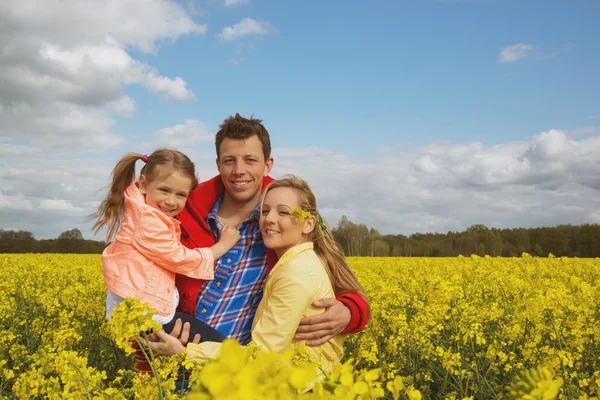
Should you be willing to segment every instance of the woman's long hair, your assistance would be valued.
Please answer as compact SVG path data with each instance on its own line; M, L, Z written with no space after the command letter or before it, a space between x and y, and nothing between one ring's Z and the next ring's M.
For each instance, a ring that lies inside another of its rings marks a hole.
M122 157L117 163L111 174L111 182L108 187L108 192L95 213L89 216L97 220L91 230L95 233L103 227L107 227L106 241L110 242L119 230L123 218L125 201L124 193L135 179L135 166L137 161L144 159L147 164L141 169L141 173L149 183L158 176L167 176L177 171L192 179L192 184L190 191L194 190L198 185L194 165L188 157L179 151L166 149L155 150L149 157L138 153L129 153Z
M277 188L290 188L298 191L300 202L300 209L304 211L309 211L311 215L316 221L315 227L309 235L309 240L313 242L315 252L325 267L336 295L357 291L365 297L365 293L346 261L343 253L335 241L328 226L324 220L319 214L316 203L316 199L311 189L305 181L293 175L288 175L280 179L272 182L265 190L263 196L263 201L268 191Z

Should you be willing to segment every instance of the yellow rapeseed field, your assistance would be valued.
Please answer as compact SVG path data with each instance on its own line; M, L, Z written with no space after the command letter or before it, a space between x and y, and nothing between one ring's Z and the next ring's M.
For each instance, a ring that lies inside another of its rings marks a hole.
M279 356L227 341L219 359L204 365L190 365L182 360L184 356L153 359L156 374L136 374L129 350L131 337L147 325L146 307L134 301L124 302L109 325L104 320L104 288L99 255L0 255L0 398L35 399L141 399L168 398L211 399L309 398L498 399L585 399L598 397L600 381L600 259L536 258L525 254L519 258L462 257L454 258L350 258L349 262L365 289L371 306L371 321L363 332L346 339L346 362L316 385L312 392L303 393L305 385L314 379L314 363L301 352ZM179 391L175 380L183 368L187 368L192 392Z

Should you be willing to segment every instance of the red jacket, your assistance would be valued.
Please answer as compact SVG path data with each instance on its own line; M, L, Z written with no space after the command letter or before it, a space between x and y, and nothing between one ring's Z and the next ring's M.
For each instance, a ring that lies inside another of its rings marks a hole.
M217 200L224 192L221 176L217 176L200 184L189 196L186 206L178 218L181 223L182 233L180 242L189 248L209 247L215 244L215 238L206 221L208 215ZM342 302L351 310L351 320L348 326L342 333L347 334L355 333L364 329L368 320L368 306L365 298L358 291L337 296L337 300ZM180 296L178 311L194 316L199 293L205 281L191 278L177 274L176 283ZM267 249L267 262L269 271L277 263L277 257L272 250ZM274 179L266 176L263 181L263 189Z

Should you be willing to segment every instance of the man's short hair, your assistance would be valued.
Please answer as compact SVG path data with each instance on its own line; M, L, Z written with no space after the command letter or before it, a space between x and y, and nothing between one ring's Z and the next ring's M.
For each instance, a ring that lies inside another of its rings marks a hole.
M236 115L228 117L220 126L220 130L216 133L215 141L217 156L220 159L220 146L223 140L227 138L238 140L245 139L250 137L256 135L262 144L265 161L269 159L271 151L270 136L268 132L263 125L261 119L254 119L251 115L250 119L245 118L236 113Z

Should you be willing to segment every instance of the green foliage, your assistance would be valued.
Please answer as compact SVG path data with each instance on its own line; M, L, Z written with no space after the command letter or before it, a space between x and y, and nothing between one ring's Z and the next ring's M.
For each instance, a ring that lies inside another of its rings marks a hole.
M23 231L8 231L0 229L0 253L54 253L77 254L100 254L106 246L105 242L101 241L85 240L79 229L74 229L61 233L57 239L36 240L31 232Z
M564 225L555 227L504 229L489 228L481 224L472 225L463 232L433 233L416 233L409 236L399 235L381 235L378 231L363 224L355 224L343 215L336 228L331 231L346 256L438 257L454 257L460 255L467 255L515 257L523 253L544 257L550 253L558 257L600 257L600 225L589 224L580 226Z

